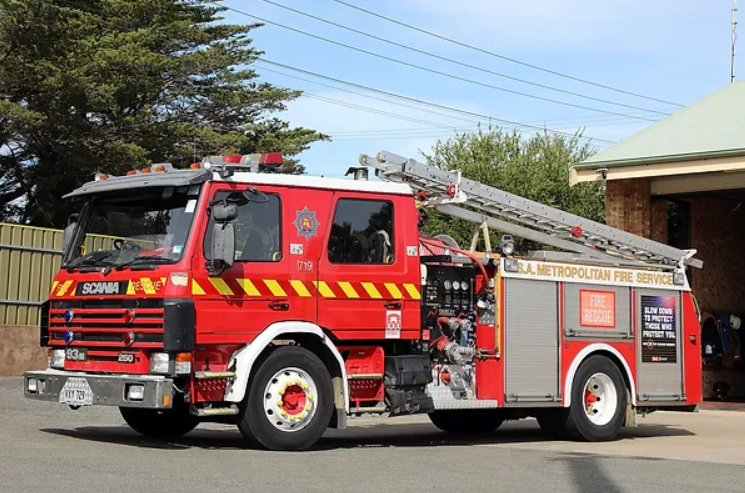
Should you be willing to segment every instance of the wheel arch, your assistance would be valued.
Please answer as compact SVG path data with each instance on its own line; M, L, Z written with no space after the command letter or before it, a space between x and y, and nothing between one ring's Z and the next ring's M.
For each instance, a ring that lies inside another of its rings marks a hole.
M321 359L329 371L334 389L334 409L332 419L332 427L343 428L349 409L348 386L348 378L343 358L331 340L318 325L307 322L298 322L286 321L272 324L259 334L253 341L234 352L229 361L228 366L235 368L235 377L233 383L226 388L225 401L239 403L245 398L250 378L255 372L257 366L272 350L272 343L279 340L291 340L312 352ZM345 416L339 415L342 409Z
M576 355L571 364L567 373L564 385L564 395L563 406L568 408L571 404L571 392L575 376L581 364L591 356L598 355L604 356L617 366L624 380L625 388L630 391L631 403L633 406L637 406L636 393L636 388L633 375L627 361L619 351L608 344L596 343L587 346Z

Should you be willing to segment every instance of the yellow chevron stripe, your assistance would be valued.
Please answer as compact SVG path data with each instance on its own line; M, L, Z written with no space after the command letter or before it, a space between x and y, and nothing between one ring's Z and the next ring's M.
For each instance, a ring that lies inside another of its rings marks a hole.
M348 298L359 298L359 296L352 286L349 282L341 281L336 283L341 287L341 288Z
M310 297L311 294L306 287L302 281L296 280L291 280L290 283L293 288L299 296L304 297Z
M59 281L55 281L57 280L53 281L52 286L49 294L54 293L54 292L57 287L59 283Z
M58 298L59 297L64 296L66 292L69 288L73 282L72 280L66 280L60 287L57 293Z
M286 297L287 293L284 290L276 280L267 279L263 281L264 283L270 290L274 296L279 296Z
M314 286L315 286L323 297L328 298L335 298L335 294L330 288L325 281L313 281Z
M384 283L384 284L386 288L389 292L392 297L397 299L401 299L404 297L398 287L395 283Z
M209 280L218 292L220 295L229 296L234 295L232 290L222 278L216 277L209 277Z
M161 280L160 278L163 287L165 287L167 283L167 278L165 277L161 277Z
M420 299L420 294L416 287L412 284L408 283L404 283L404 287L408 293L413 299L418 300Z
M199 285L195 279L192 279L192 294L195 295L204 295L206 294L202 287Z
M133 282L130 280L128 283L127 292L126 290L126 295L135 295L136 293Z
M361 284L367 292L370 297L373 298L378 299L382 298L382 296L373 283L367 282L362 282Z
M140 280L143 291L147 294L151 295L156 294L156 290L155 289L152 280L149 278L141 278Z
M246 295L253 297L260 296L260 292L258 290L254 285L249 279L236 279L236 281L241 287L244 291Z

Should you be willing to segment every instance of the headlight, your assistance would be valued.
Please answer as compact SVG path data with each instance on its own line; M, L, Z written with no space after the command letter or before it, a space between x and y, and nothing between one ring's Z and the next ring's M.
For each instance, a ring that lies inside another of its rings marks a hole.
M158 352L151 354L150 360L150 373L156 373L165 374L169 373L169 355L166 353L162 353Z
M51 368L64 368L65 358L65 349L54 349L51 355L49 364Z

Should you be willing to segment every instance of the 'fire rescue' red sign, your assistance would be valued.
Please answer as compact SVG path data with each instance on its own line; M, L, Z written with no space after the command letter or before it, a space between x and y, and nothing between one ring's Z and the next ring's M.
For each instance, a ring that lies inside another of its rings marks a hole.
M580 325L588 327L614 328L616 324L615 321L615 292L611 291L600 291L580 290Z

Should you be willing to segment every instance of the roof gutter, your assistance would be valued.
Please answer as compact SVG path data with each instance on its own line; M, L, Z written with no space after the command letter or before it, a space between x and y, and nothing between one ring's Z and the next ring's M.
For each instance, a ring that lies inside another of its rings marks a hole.
M679 162L711 159L736 156L740 155L745 156L745 148L739 148L716 151L708 151L704 152L659 156L653 156L619 160L597 161L588 163L586 162L577 163L570 165L570 170L590 170L602 168L606 168L652 164L656 164L672 162Z

